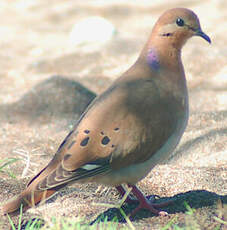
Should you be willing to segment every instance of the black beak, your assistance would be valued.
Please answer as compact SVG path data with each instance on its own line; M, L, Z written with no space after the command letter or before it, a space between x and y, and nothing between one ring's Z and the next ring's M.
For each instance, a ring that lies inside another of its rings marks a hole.
M203 32L204 31L199 30L197 31L196 31L195 35L198 36L202 37L204 39L208 42L211 43L211 41L210 37Z

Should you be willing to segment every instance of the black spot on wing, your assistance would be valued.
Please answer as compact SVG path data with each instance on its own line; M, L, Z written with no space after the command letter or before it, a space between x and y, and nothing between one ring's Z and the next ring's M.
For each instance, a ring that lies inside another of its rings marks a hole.
M101 143L104 145L107 145L110 141L110 140L108 136L104 136L102 140L101 139Z
M85 135L86 134L89 134L90 132L90 130L84 130Z
M115 129L114 127L114 131L119 131L119 128L117 126Z
M84 138L81 142L80 145L84 147L85 146L87 145L90 138L88 137Z
M104 135L104 132L102 131L99 133L102 135Z

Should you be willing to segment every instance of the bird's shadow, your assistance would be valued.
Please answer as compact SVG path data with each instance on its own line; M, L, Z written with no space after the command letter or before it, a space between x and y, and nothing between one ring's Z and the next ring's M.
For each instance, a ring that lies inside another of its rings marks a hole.
M204 207L212 206L216 204L218 200L221 200L222 204L227 204L227 196L218 195L218 194L204 190L194 190L183 193L180 193L171 197L163 197L158 199L157 203L159 202L174 201L174 202L162 209L170 214L183 213L187 212L188 210L185 204L186 203L191 207L189 208L198 209ZM106 211L102 213L90 223L90 225L101 222L114 220L112 219L117 218L118 222L122 223L126 222L119 209L115 208L111 208ZM137 221L141 219L148 218L155 215L146 210L140 210L134 217L130 218L132 222L133 221ZM122 208L126 215L129 215L138 204L123 204ZM148 200L152 196L147 196Z
M162 209L170 214L183 213L187 212L188 210L185 204L186 203L193 209L199 209L199 208L212 206L216 204L219 199L222 204L227 204L227 195L221 195L211 192L204 190L194 190L183 193L180 193L171 197L163 197L158 199L156 203L170 201L174 201L174 202ZM104 212L100 214L93 220L87 224L92 225L97 224L103 222L116 220L120 223L125 223L126 221L118 208L110 208ZM130 218L132 222L140 220L145 218L149 218L155 215L147 210L140 210L134 217ZM122 209L128 217L132 211L137 207L138 203L132 204L123 204ZM30 224L35 221L42 226L45 224L45 221L39 218L35 218L30 220ZM28 221L24 221L22 225L22 230L27 228ZM150 201L151 195L147 197ZM53 202L52 198L49 202Z

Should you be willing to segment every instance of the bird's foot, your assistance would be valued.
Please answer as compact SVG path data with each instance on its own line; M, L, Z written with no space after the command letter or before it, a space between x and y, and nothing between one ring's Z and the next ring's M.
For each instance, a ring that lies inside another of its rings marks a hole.
M133 193L138 200L140 202L138 207L134 209L132 213L131 212L131 216L133 216L141 209L147 209L149 210L156 215L165 216L169 214L167 212L158 210L158 208L161 208L166 206L172 203L174 201L170 201L159 203L153 203L153 201L155 198L152 199L152 201L148 200L142 193L135 185L132 185L128 184L128 186L132 188L131 192Z

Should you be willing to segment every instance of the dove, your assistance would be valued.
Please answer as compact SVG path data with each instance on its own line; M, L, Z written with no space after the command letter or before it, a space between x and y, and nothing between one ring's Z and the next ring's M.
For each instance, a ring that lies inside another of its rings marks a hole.
M211 43L210 38L202 31L199 20L194 12L185 8L174 8L163 13L155 24L149 38L137 60L132 66L110 85L108 89L94 99L76 123L74 127L61 144L53 158L28 184L24 191L14 198L5 203L1 208L2 213L12 213L19 209L22 203L25 209L33 206L44 200L49 198L66 185L74 183L84 183L93 182L104 185L116 187L122 196L126 193L124 184L128 185L132 193L139 202L138 206L131 212L134 216L142 207L157 215L167 214L159 209L170 202L156 203L147 199L136 185L142 179L157 165L167 159L177 146L186 128L189 115L188 93L186 80L183 65L181 59L181 49L188 39L194 36L198 36ZM126 201L131 201L129 196Z

